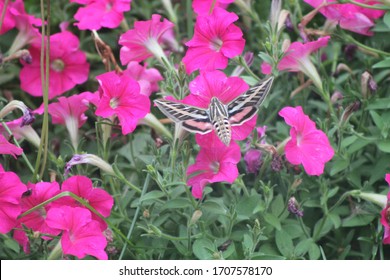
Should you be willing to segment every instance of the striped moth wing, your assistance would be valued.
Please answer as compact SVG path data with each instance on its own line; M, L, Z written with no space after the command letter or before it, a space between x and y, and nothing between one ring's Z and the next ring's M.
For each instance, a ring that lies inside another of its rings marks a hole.
M191 132L196 133L204 134L208 133L213 130L213 126L209 118L208 110L201 108L163 99L158 99L160 100L155 100L155 103L160 110L168 117L174 121L182 123L183 128Z
M243 94L239 96L230 102L227 106L228 111L229 115L229 121L231 126L238 126L242 124L252 118L257 112L260 106L268 94L272 85L274 77L273 76L261 81L256 85L251 88Z

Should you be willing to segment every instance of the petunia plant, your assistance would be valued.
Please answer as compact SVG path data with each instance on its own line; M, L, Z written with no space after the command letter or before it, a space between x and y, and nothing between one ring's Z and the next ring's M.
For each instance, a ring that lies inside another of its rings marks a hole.
M0 259L91 259L108 260L201 259L248 260L271 259L289 260L296 259L390 259L389 198L390 170L389 81L389 1L347 0L264 1L222 0L163 1L113 0L48 0L40 7L30 1L0 0Z

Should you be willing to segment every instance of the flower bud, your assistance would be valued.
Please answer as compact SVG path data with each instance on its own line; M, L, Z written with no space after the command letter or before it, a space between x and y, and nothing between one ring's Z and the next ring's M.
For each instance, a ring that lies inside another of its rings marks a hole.
M354 59L357 48L357 46L353 44L349 44L345 46L344 51L345 56L348 61L352 61Z
M288 202L288 211L293 214L299 217L302 217L303 215L303 210L299 209L299 205L295 198L296 197L291 197Z
M245 154L244 159L246 165L246 169L247 173L251 173L258 174L259 171L262 164L263 164L262 157L262 152L259 150L255 149L251 149Z
M75 154L71 159L71 160L66 163L64 176L66 177L69 173L72 166L80 164L90 164L95 166L99 168L103 171L115 177L115 173L111 165L99 157L93 154Z
M7 104L0 112L0 118L3 119L7 114L16 109L18 109L22 111L23 115L21 126L24 126L29 125L34 122L35 118L31 110L21 101L15 100L13 100Z
M358 111L360 107L360 102L358 101L356 101L347 106L343 113L341 117L340 122L343 123L347 122L347 121L352 114L354 112Z
M203 214L201 210L195 210L191 218L190 223L191 225L196 224L198 220L199 220L202 215Z
M368 94L372 93L371 94L377 90L377 85L371 74L369 72L365 71L362 75L361 80L361 90L363 98L367 99L370 95Z

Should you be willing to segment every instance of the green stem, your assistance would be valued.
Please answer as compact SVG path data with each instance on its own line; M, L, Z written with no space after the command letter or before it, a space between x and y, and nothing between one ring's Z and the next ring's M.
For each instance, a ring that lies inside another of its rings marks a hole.
M5 16L5 12L6 13L9 0L5 0L3 6L3 8L1 12L0 21L0 30L1 30Z
M346 39L351 42L362 48L362 49L385 56L390 56L390 53L367 46L354 39L352 36L344 34Z
M2 121L2 126L4 127L8 134L12 136L14 142L17 147L21 148L21 147L19 143L16 139L12 132L4 121ZM22 155L22 157L24 160L26 164L32 173L34 173L34 169L32 165L27 157L23 150Z
M351 0L345 0L343 1L339 1L342 3L348 3L353 4L357 6L363 7L368 9L383 10L390 10L390 7L381 5L370 5L358 2Z
M245 71L257 81L259 81L261 80L250 68L247 64L244 58L240 57L236 57L232 59L239 65L243 67Z
M193 34L193 29L194 31L192 16L193 12L192 7L192 1L190 0L186 0L186 6L187 24L187 34L188 38L192 38Z
M127 240L130 240L131 235L134 229L142 204L142 202L139 202L139 203L135 212L133 220L126 237ZM142 196L143 197L147 190L150 180L150 174L148 173L146 178L144 184L140 198L141 201ZM125 251L126 251L127 247L127 243L126 242L124 246L122 249L119 259L120 260L122 259Z

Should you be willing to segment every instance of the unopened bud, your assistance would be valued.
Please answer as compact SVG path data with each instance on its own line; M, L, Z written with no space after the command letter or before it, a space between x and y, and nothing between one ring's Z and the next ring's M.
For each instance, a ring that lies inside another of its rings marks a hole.
M338 101L343 99L344 98L342 93L340 91L336 91L332 94L331 99L331 103L334 104Z
M145 209L143 212L143 217L147 219L150 217L150 213L148 209Z
M283 53L286 53L289 48L291 44L291 41L289 39L285 39L282 44L282 48L281 49Z
M294 31L294 26L291 20L290 14L288 14L288 15L285 22L285 26L287 30L291 32Z
M23 50L23 51L20 56L20 59L27 63L27 64L31 64L32 62L32 57L29 51L27 50Z
M356 101L347 106L343 113L341 117L341 123L343 123L347 122L347 121L352 114L353 113L359 110L360 106L360 102L358 101Z
M300 208L299 210L299 205L295 198L296 197L291 197L288 202L288 211L293 214L294 214L299 217L301 217L303 216L303 212Z
M367 99L369 97L369 93L372 93L377 90L377 85L371 74L369 72L365 71L362 75L361 80L361 90L363 98Z
M200 218L202 215L203 214L201 210L195 210L191 218L190 223L191 225L192 223L192 225L197 223L197 222Z
M277 31L279 32L285 25L287 18L289 18L289 14L290 14L288 10L284 10L283 8L279 14L278 20Z
M357 48L357 46L353 44L349 44L345 46L344 51L345 56L348 61L352 61L354 59Z
M271 163L271 169L276 172L282 171L281 170L283 166L283 161L281 156L277 154L273 154L272 160Z
M99 157L93 154L75 154L71 159L71 160L66 163L64 176L66 177L69 173L72 166L80 164L90 164L99 168L109 174L115 176L115 173L111 165Z
M244 59L247 65L250 66L252 65L254 60L254 56L253 52L249 52L249 51L244 54Z

